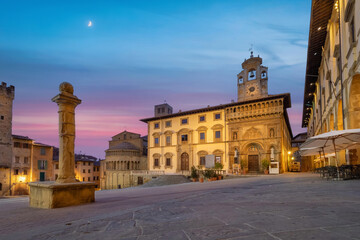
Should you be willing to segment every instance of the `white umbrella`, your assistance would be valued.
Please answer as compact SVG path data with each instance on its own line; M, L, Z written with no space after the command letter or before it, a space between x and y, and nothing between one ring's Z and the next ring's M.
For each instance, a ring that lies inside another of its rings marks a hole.
M307 139L300 147L300 151L303 151L307 149L310 151L309 149L318 148L322 148L324 154L327 153L337 152L344 149L353 148L360 144L360 129L347 129L349 130L344 130L332 131L318 135L312 137ZM338 169L338 161L336 157L336 166ZM317 153L313 154L314 155Z

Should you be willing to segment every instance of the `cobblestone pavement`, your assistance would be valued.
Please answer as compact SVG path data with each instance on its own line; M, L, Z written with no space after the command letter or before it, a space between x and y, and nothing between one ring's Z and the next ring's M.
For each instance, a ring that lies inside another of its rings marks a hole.
M100 191L96 193L96 203L66 208L47 210L28 208L28 198L0 199L0 239L102 239L125 239L134 240L157 239L240 239L253 240L280 239L360 239L360 181L327 181L314 174L297 173L274 176L264 176L234 179L203 183L190 183L150 188L136 188L106 191Z

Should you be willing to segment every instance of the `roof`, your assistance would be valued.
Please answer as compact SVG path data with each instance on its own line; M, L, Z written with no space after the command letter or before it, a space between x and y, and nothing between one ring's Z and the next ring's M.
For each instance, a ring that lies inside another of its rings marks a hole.
M217 105L217 106L203 108L192 110L181 112L176 113L162 116L149 118L141 119L140 121L147 123L147 122L157 120L171 118L181 116L198 113L211 111L223 109L230 107L246 104L262 101L271 100L273 99L284 98L284 107L286 108L290 108L291 106L291 102L290 93L284 93L286 94L269 95L268 97L250 100L247 101L237 102L226 104Z
M119 144L112 147L111 147L107 150L105 151L112 150L135 150L139 151L139 148L132 144L128 142L123 142Z
M111 137L114 138L120 135L129 134L136 135L140 137L141 135L137 133L127 131L127 130L124 131L119 133Z
M46 147L54 147L46 144L45 144L37 142L36 141L34 145Z
M298 142L302 143L300 142L305 142L307 138L307 132L302 132L304 133L300 133L295 136L294 138L293 136L292 142L294 143Z
M312 103L314 96L313 94L316 89L316 85L315 84L318 78L318 70L320 66L322 58L322 48L325 43L327 32L327 25L332 13L334 2L333 0L313 0L312 4L308 45L307 60L305 82L304 95L303 110L302 123L302 127L307 127L307 121L312 107Z
M12 135L12 137L16 139L27 140L34 140L32 139L27 136L16 135Z
M89 162L93 162L97 160L97 158L89 155L81 154L75 154L75 161L78 162L76 161Z

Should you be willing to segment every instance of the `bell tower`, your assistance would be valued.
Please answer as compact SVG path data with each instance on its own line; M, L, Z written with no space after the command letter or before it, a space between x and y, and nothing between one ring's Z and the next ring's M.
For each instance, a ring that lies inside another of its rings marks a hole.
M242 64L243 70L237 75L238 97L238 102L249 100L266 97L268 96L268 68L262 65L262 58L253 56L253 52L251 52L250 58L245 60Z

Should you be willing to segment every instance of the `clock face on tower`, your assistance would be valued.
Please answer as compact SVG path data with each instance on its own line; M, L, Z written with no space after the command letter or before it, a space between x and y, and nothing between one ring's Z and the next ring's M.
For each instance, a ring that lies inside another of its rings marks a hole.
M251 86L247 86L247 90L246 91L247 95L253 96L254 95L258 92L258 86L256 85L249 85Z

